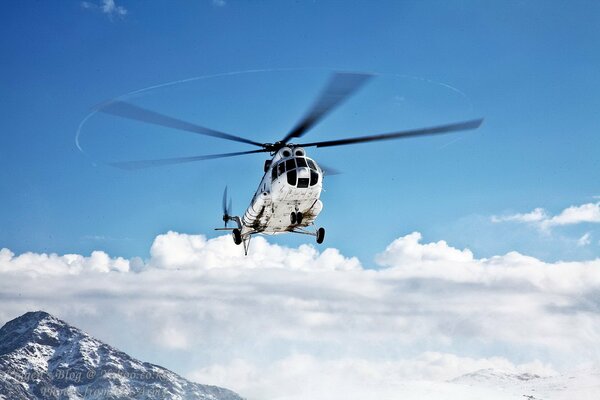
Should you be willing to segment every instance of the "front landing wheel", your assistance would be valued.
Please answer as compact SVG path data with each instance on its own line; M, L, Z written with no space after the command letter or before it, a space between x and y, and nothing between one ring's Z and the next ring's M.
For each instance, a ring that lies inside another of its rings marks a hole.
M235 228L232 232L233 239L235 244L238 245L242 243L242 240L241 233L240 229Z
M316 242L319 244L323 243L325 235L325 229L321 227L321 228L318 229L316 235Z

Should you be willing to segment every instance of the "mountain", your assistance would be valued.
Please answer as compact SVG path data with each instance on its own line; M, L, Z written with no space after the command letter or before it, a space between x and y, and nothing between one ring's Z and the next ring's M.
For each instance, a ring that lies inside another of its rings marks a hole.
M0 330L0 400L55 399L59 400L84 399L138 399L143 400L166 399L189 400L243 400L240 396L227 389L193 383L166 369L156 365L139 361L43 311L27 313L5 324Z
M508 395L518 395L525 400L565 400L569 399L588 400L597 399L600 392L600 367L577 370L567 374L544 376L528 373L514 373L501 371L493 369L484 369L460 376L450 381L451 383L481 388L494 389Z

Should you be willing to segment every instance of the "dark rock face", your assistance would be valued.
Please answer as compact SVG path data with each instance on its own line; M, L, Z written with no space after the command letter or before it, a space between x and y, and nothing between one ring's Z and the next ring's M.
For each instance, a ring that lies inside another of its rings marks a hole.
M156 365L139 361L116 349L96 339L43 311L27 313L5 324L0 330L0 400L49 399L64 400L69 399L129 399L152 400L156 399L199 400L243 400L240 396L227 389L193 383L166 369Z

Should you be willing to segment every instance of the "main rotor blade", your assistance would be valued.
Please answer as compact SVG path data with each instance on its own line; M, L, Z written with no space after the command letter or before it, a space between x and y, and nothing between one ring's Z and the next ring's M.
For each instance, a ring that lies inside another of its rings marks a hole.
M461 122L433 127L402 131L393 133L382 134L350 138L301 144L297 145L303 147L308 147L312 146L321 147L325 147L345 145L375 141L422 136L448 133L457 131L472 130L478 128L484 120L482 119Z
M156 125L213 137L250 144L261 147L263 147L262 144L254 141L208 128L171 117L128 103L121 101L112 101L98 107L97 110L104 113Z
M325 176L339 175L342 174L342 171L319 162L319 165Z
M298 138L302 136L329 113L347 99L353 94L372 77L372 75L361 73L336 73L330 79L327 85L322 91L315 102L306 114L297 124L280 142L286 143L293 138Z
M191 162L213 159L223 158L256 153L266 152L268 150L262 149L254 150L239 152L196 156L186 157L182 157L161 159L143 160L132 161L112 162L107 164L115 167L127 170L133 170L154 167L186 163Z

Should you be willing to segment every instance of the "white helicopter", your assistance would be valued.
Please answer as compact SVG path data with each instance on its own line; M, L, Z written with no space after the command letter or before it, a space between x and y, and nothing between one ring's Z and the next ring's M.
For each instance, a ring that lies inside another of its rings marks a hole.
M247 256L252 235L259 234L275 234L289 232L315 236L318 244L322 243L325 236L325 228L315 226L315 220L324 207L320 199L324 176L328 173L306 154L305 147L327 147L401 138L439 134L477 129L484 119L477 119L438 126L388 133L309 143L295 144L290 141L301 137L366 83L373 75L361 73L334 73L325 87L306 114L286 136L274 143L261 143L215 130L174 118L121 101L114 101L103 104L97 110L104 113L166 127L248 144L259 147L259 149L231 153L149 160L114 162L109 165L129 170L265 152L271 154L272 158L265 161L263 178L247 209L242 217L231 215L231 199L227 202L227 186L223 196L223 219L225 227L215 229L231 231L235 245L243 244ZM235 221L237 228L227 228L228 221Z

